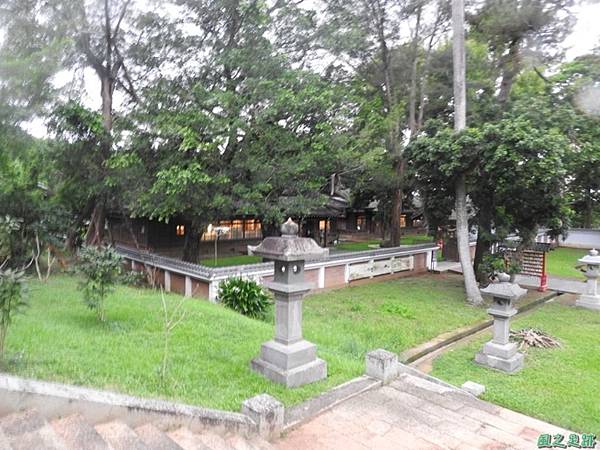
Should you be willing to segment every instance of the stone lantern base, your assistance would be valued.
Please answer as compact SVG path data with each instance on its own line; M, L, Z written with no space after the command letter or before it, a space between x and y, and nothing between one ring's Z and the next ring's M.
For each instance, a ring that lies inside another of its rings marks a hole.
M513 373L518 371L523 368L524 356L522 353L517 352L517 347L515 343L501 344L493 342L487 342L479 353L476 354L475 358L475 362L481 365L509 373Z
M600 310L600 295L582 294L576 301L576 306L594 310Z
M262 344L260 355L251 361L251 368L271 380L285 385L290 388L300 386L318 381L327 377L327 366L324 360L317 358L316 349L316 345L304 340L288 345L272 340Z

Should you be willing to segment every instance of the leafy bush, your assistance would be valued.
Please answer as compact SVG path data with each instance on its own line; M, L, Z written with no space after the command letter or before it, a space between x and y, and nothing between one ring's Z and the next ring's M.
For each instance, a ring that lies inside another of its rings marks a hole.
M19 230L21 221L13 218L9 216L0 217L0 266L6 261L11 258L12 254L12 250L14 237L15 232Z
M12 321L15 314L21 312L26 303L24 298L25 284L25 276L23 271L8 269L0 270L0 357L3 355L6 336L8 328Z
M121 283L135 287L144 287L148 286L148 278L145 272L134 271L132 270L130 271L126 271L121 275L120 280Z
M98 320L103 322L105 319L105 298L113 289L114 284L118 281L121 271L122 263L120 255L111 247L101 247L85 246L80 251L79 258L78 271L84 278L81 284L83 291L83 295L84 303L96 313Z
M488 254L483 257L482 266L483 271L487 274L489 279L492 279L496 277L498 273L504 272L510 275L514 275L521 272L522 268L519 262L520 256L518 253L505 251L494 254Z
M269 298L260 285L254 281L235 277L226 280L220 284L218 295L218 301L224 305L244 315L254 318L264 318L267 309L270 303Z

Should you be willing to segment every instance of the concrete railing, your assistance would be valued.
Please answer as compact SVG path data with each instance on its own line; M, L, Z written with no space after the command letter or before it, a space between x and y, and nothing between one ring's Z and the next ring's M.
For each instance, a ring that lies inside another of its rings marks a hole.
M317 288L324 288L340 286L359 279L404 272L420 272L435 269L435 253L438 248L434 243L418 245L350 252L341 252L330 255L326 260L306 264L307 281L315 283ZM260 282L273 276L274 267L272 262L214 268L186 262L180 260L122 246L116 246L116 249L131 266L132 270L154 269L157 273L157 281L168 291L179 292L187 296L198 295L216 301L219 282L231 277L241 277L255 280Z

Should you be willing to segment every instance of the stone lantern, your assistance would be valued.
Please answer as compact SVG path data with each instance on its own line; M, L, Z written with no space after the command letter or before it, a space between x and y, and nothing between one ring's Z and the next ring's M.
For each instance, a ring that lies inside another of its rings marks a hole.
M487 311L493 318L493 339L485 344L480 352L476 354L475 361L479 364L506 372L512 373L521 369L523 365L523 353L518 353L516 344L509 341L510 333L510 318L518 312L513 306L514 301L526 295L527 291L516 284L509 282L510 278L508 274L498 274L499 283L492 283L485 288L481 290L482 294L492 295L493 303Z
M596 310L600 310L600 294L598 291L598 279L600 275L600 257L598 251L593 249L588 252L590 253L577 261L586 267L585 275L587 279L586 286L586 292L579 297L576 301L576 305L587 308Z
M316 357L316 345L303 339L302 330L302 303L304 295L313 288L312 284L304 281L304 270L305 262L323 259L328 256L328 250L322 248L312 239L298 237L298 225L289 218L281 227L282 237L268 237L254 250L254 254L274 261L274 280L264 284L273 292L275 299L275 338L262 344L260 355L250 362L253 370L276 382L284 384L288 387L296 387L326 378L327 374L326 362Z

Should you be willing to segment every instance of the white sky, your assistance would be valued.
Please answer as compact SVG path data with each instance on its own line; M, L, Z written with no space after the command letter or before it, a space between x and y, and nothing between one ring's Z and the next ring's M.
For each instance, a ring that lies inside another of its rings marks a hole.
M570 36L565 40L564 45L566 52L566 59L571 60L581 55L588 53L594 48L600 45L600 0L589 0L574 7L574 12L576 19L576 23ZM100 109L99 83L94 73L90 68L85 71L85 86L86 94L83 98L85 105L93 109ZM47 136L46 128L42 119L36 119L22 126L34 136L42 138ZM59 85L71 80L70 73L63 73L56 78ZM115 106L118 110L120 97L117 92L115 95Z

